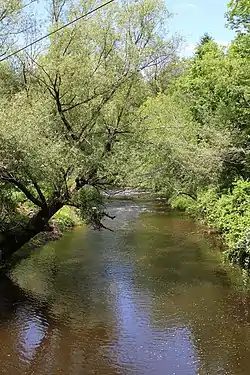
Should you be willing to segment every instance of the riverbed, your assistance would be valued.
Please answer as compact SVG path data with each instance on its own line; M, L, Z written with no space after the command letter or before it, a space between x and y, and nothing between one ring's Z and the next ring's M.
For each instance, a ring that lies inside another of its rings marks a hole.
M122 201L115 201L109 204L109 213L116 216L115 220L104 223L114 231L95 231L79 228L66 234L59 241L50 243L16 266L9 278L3 279L0 284L0 351L1 375L35 374L40 375L117 375L250 375L250 295L247 278L243 278L238 269L222 262L220 251L210 239L205 237L200 227L190 219L179 213L168 211L161 203Z

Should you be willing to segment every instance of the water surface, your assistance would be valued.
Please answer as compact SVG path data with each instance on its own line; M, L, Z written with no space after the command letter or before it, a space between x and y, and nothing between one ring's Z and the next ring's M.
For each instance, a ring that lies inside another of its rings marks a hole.
M117 219L108 225L113 227L114 232L105 231L97 232L80 228L65 235L61 240L47 245L22 262L14 271L9 279L2 280L0 284L0 347L1 375L33 374L40 375L87 375L91 374L106 375L218 375L250 375L250 295L236 270L222 263L218 250L202 235L199 227L191 220L180 214L166 212L166 208L150 203L139 204L127 201L111 203L109 212L117 215Z

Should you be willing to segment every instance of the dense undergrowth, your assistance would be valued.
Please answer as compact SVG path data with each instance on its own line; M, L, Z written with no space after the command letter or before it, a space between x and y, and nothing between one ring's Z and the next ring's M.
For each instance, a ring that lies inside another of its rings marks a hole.
M223 237L226 247L225 253L230 261L238 264L245 269L250 270L250 181L236 180L231 189L220 193L216 188L212 188L199 192L196 201L186 196L178 196L171 199L171 204L173 208L180 209L201 220L209 226L217 230Z
M62 232L68 229L78 226L83 225L83 222L77 214L74 208L65 206L57 213L56 213L51 221L54 226L58 228Z

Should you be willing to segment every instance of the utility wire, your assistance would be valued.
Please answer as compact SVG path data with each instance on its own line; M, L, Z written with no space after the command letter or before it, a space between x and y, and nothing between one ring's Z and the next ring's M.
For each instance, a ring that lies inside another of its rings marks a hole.
M105 3L80 16L55 30L45 35L38 39L8 55L0 59L0 63L1 62L8 59L13 56L29 47L30 47L39 42L58 32L63 29L69 26L93 13L110 4L114 2L116 0L110 0Z

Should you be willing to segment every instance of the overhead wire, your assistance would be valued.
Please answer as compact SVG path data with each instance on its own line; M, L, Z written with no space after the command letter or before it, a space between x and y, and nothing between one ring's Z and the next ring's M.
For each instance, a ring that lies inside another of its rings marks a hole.
M84 18L105 7L110 4L114 2L116 0L109 0L103 4L78 17L64 25L39 38L34 41L15 51L0 59L0 62L4 61L15 55L24 50L45 39L58 32L67 27Z

